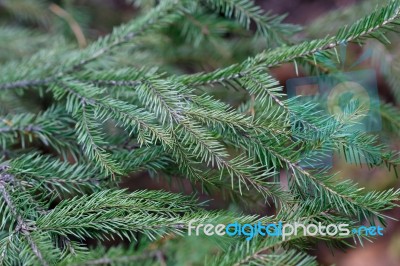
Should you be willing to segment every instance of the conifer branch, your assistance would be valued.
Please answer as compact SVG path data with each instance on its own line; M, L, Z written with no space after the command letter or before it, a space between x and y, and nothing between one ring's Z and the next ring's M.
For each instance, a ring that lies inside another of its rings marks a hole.
M74 265L123 264L129 261L142 262L180 263L176 248L182 244L189 247L193 241L187 241L186 234L193 224L297 222L346 223L355 228L366 220L372 225L379 221L383 226L389 217L385 211L398 207L400 190L392 189L364 192L350 179L341 180L327 168L320 169L313 166L313 162L322 162L326 152L339 152L347 162L396 170L400 163L399 153L382 144L376 135L350 131L354 124L365 116L367 110L352 100L339 116L324 115L317 103L305 103L296 98L288 99L278 81L265 71L291 60L306 66L305 72L339 70L328 62L338 46L351 42L361 43L372 38L388 43L387 31L395 31L400 22L400 1L394 0L349 26L343 27L334 35L289 45L291 36L299 28L282 22L284 18L262 11L252 0L148 1L136 0L136 5L142 7L142 14L81 49L71 50L67 41L44 46L36 55L25 43L9 55L0 54L0 102L0 189L2 200L0 207L0 263L7 265L31 264L54 265ZM316 259L302 251L317 240L332 244L346 244L345 236L320 236L304 237L299 234L285 240L275 237L246 241L243 237L219 238L228 252L224 254L221 248L212 259L213 265L233 265L262 264L281 265L316 264ZM120 188L132 173L140 177L140 186L155 178L164 189L183 189L189 196L152 189L129 192ZM385 132L398 130L400 126L397 107L382 103L381 111ZM28 44L39 45L48 34L15 29L16 37L23 36ZM201 198L212 199L224 206L234 206L238 211L211 211L193 195L198 192ZM101 241L115 238L134 243L135 248L114 247L107 251ZM248 211L256 213L268 207L275 214L271 217L239 214ZM249 53L260 48L266 41L270 48L249 58ZM211 239L200 236L195 238L200 245ZM33 19L38 6L33 2L25 7L33 8ZM288 183L280 179L280 172L285 170ZM87 244L89 239L96 242L98 249ZM3 27L0 32L14 32L10 27ZM255 25L255 40L251 35L251 25ZM5 12L13 12L10 0ZM163 245L172 239L176 245ZM226 88L237 91L228 95Z
M370 15L360 20L348 27L346 26L340 29L335 36L330 36L320 39L305 42L292 46L281 48L281 47L268 51L263 52L247 60L241 64L233 65L223 69L219 69L211 73L190 75L182 77L185 84L198 86L215 84L220 83L224 83L230 80L236 80L261 68L270 68L286 62L290 62L297 58L306 57L321 52L335 48L339 45L359 40L365 37L373 36L374 37L379 36L383 31L392 29L393 25L397 25L400 14L400 9L398 1L392 1L389 5L381 8Z
M15 231L23 234L30 246L32 251L40 262L42 266L46 266L49 265L43 256L38 246L35 242L30 233L31 228L28 224L18 213L17 209L13 203L10 195L7 191L6 186L7 183L13 182L14 176L4 172L4 166L0 173L0 189L3 199L12 213L16 220L17 224Z

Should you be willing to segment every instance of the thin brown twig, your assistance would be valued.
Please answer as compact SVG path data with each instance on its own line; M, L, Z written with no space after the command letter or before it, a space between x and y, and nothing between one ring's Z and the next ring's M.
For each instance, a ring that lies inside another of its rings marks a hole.
M62 18L67 22L74 34L77 40L78 44L81 49L86 47L87 46L87 42L83 32L80 26L77 22L73 17L73 16L69 14L66 10L60 7L59 5L53 3L49 5L49 9L56 15Z

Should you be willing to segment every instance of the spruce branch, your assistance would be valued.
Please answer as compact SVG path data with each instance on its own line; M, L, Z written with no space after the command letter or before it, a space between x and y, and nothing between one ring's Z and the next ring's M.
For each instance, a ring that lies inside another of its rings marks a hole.
M25 221L19 213L11 198L11 197L6 188L6 184L10 182L14 179L14 176L4 172L4 166L0 174L0 189L3 199L7 205L16 220L17 224L15 230L17 232L22 233L28 242L30 246L32 251L38 259L40 261L41 265L45 266L49 265L47 261L43 257L42 253L32 237L30 231L31 226Z
M79 144L83 145L83 148L86 155L100 166L106 175L110 174L114 177L115 174L122 174L122 171L119 166L117 162L112 159L102 146L106 145L102 132L100 130L100 124L95 120L94 115L94 110L90 107L84 104L81 108L81 113L77 114L76 118L79 122L76 124L77 136L77 140Z
M181 256L174 256L178 245L192 245L185 235L190 223L213 223L302 222L347 223L354 228L366 220L372 225L379 221L383 226L389 217L385 211L398 207L400 190L392 189L366 192L350 179L341 179L327 169L313 168L310 162L322 162L325 152L339 152L348 161L360 165L366 162L369 167L385 166L395 170L400 163L399 153L380 143L377 136L349 130L366 114L363 107L351 102L340 116L323 115L318 104L304 103L297 98L289 99L277 80L267 73L269 68L293 61L307 66L309 71L337 71L337 66L326 64L341 44L376 39L387 44L390 31L395 31L399 23L400 1L393 1L352 24L327 37L289 45L289 38L298 28L282 22L283 17L264 12L250 0L208 0L199 2L168 0L152 1L154 8L144 10L141 15L80 50L71 49L67 43L58 42L31 56L32 49L22 45L15 49L28 55L0 56L0 61L6 60L0 71L0 115L0 143L3 147L0 159L1 222L0 227L0 261L6 265L26 264L67 265L125 264L129 261L175 263ZM284 241L279 238L254 239L244 243L244 236L220 239L228 253L219 252L212 261L216 265L242 265L253 264L280 265L315 264L315 259L302 251L319 239L331 245L347 245L344 237L303 237L299 235ZM168 180L173 190L180 185L190 196L155 190L137 190L132 192L117 188L132 174L148 177L163 181ZM211 211L194 196L198 191L202 197L222 199L239 211ZM400 126L397 107L382 103L381 113L390 130L395 132ZM134 251L118 247L106 251L102 241L115 238L135 243ZM37 46L43 36L32 31L14 31ZM257 212L268 207L274 216L242 215L241 211ZM248 54L264 45L265 39L271 48L248 59ZM256 34L263 37L253 39L240 28L248 29L256 25ZM282 170L287 170L288 186L280 174ZM89 239L97 242L98 249L88 244ZM226 95L227 88L237 92ZM200 68L211 72L198 73ZM199 237L198 242L210 240ZM364 236L357 236L360 243ZM134 1L143 6L143 1Z
M398 19L400 15L399 1L392 1L387 6L383 7L351 25L339 29L335 36L328 36L322 39L317 39L286 47L281 47L260 53L254 57L247 60L240 64L233 65L226 68L216 70L212 72L204 74L205 73L183 76L182 78L185 84L189 84L197 86L204 85L209 85L219 83L224 83L230 80L236 80L260 68L270 68L286 62L290 62L298 58L306 57L317 53L321 53L327 50L333 49L339 45L371 37L380 38L384 33L382 32L392 30L398 23Z
M247 29L249 29L252 20L256 25L258 34L266 38L268 44L275 42L280 43L284 43L283 36L288 36L300 30L300 27L293 25L281 23L286 16L274 16L268 13L265 14L260 7L256 6L253 1L245 0L207 0L207 5L209 5L218 12L222 13L227 17L231 18L233 17L243 26Z
M44 77L33 80L20 80L7 83L0 85L0 90L6 90L18 88L23 88L47 85L54 83L60 78L81 70L86 65L96 60L100 57L108 53L115 48L129 42L136 37L150 30L154 27L157 27L160 22L172 22L177 16L171 11L175 11L179 1L173 0L168 0L162 2L159 6L144 16L141 20L132 22L131 24L124 25L114 30L113 33L97 41L78 53L71 53L68 60L66 57L65 64L62 69L49 76Z
M316 265L315 258L310 256L305 253L294 250L287 250L283 255L282 252L281 246L306 237L300 236L294 236L284 240L270 237L264 240L262 239L255 239L250 243L238 244L232 247L226 254L222 254L211 260L211 265L233 265L237 266L244 265L260 264L265 265Z
M99 189L101 181L106 180L109 176L102 175L98 170L93 169L91 165L87 165L80 163L71 164L67 162L63 162L54 158L33 153L34 154L26 154L12 160L9 164L9 173L18 177L14 180L22 186L31 187L37 189L42 189L51 195L51 194L55 193L59 195L63 192L68 193L76 192L77 193L81 193L87 189L94 191Z
M85 261L81 263L72 264L70 265L79 266L83 266L111 264L127 263L138 262L146 260L153 259L159 257L160 253L160 251L150 251L152 252L147 252L144 254L127 256L105 257L100 258L92 260Z
M47 110L38 114L28 113L23 113L15 115L10 115L3 117L0 121L0 143L3 149L19 142L22 148L26 148L28 143L38 140L48 147L55 149L66 158L67 153L72 153L75 157L78 154L76 146L73 142L73 132L69 127L74 121L67 115L65 113L61 107L53 106Z

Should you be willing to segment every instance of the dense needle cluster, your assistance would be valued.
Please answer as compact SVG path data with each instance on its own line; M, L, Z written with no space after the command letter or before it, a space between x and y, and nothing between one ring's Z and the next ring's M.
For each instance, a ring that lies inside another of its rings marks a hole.
M188 240L186 231L189 220L195 219L199 222L255 222L298 221L333 223L347 223L352 225L385 223L384 211L395 207L400 194L400 190L364 191L349 178L343 177L327 168L304 167L300 162L306 160L319 161L328 151L345 155L349 162L376 167L383 166L394 172L400 162L398 154L380 142L376 135L347 130L364 114L362 106L351 104L340 118L318 113L317 103L298 102L296 98L288 99L281 85L269 72L274 67L290 62L312 73L335 72L337 68L327 63L336 60L338 46L353 43L363 44L372 38L387 44L387 35L396 30L400 20L400 1L391 1L323 38L300 41L293 37L295 33L308 31L283 22L283 17L264 12L250 0L172 0L152 1L131 1L143 10L142 14L81 49L65 40L20 27L4 25L0 27L0 60L0 159L0 265L133 265L175 263ZM283 240L279 238L256 238L247 243L242 237L216 239L217 251L210 251L206 265L315 265L317 260L305 252L305 247L320 239L336 247L348 244L348 239L325 237L304 237L299 235ZM148 171L152 177L180 180L193 185L192 196L156 190L128 191L119 187L120 178ZM1 1L2 7L23 20L47 20L42 13L44 1ZM209 211L196 197L200 192L211 196L220 194L237 206L236 211ZM400 125L398 107L382 103L382 117L391 131L398 132ZM261 204L276 211L272 218L247 215L237 211L241 206ZM121 239L133 245L103 246L106 239ZM391 68L386 68L390 84L397 84ZM286 173L287 185L279 179L279 172ZM191 241L207 243L201 236ZM166 247L161 241L175 243ZM363 243L360 235L355 244Z

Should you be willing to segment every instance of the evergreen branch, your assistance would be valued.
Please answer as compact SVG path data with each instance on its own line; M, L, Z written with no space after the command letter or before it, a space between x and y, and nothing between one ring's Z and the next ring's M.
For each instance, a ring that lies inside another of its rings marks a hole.
M158 6L139 20L115 29L112 34L105 37L90 45L82 51L69 53L65 59L65 63L62 69L57 72L51 71L53 74L49 76L30 80L21 80L0 84L0 90L6 90L20 88L25 88L33 86L40 86L52 84L59 79L82 69L86 65L96 60L117 47L129 42L136 37L141 35L155 27L157 27L160 22L165 23L165 22L170 23L178 16L171 11L176 11L176 8L179 3L175 0L168 0L163 2Z
M192 143L196 143L195 147L188 146L188 149L197 156L201 156L201 160L212 166L215 164L220 168L222 167L226 169L231 176L233 183L233 176L235 175L239 177L239 184L243 182L247 186L248 183L252 184L259 191L270 195L265 186L258 183L260 178L252 178L248 175L254 171L252 169L248 174L243 174L244 167L242 164L239 168L233 164L229 163L226 159L227 155L222 146L203 130L198 126L182 118L179 111L174 111L178 108L178 101L168 102L164 99L175 99L180 96L172 95L164 95L164 89L160 86L165 85L167 89L168 84L159 84L155 85L149 82L144 82L144 88L138 88L138 97L143 103L150 102L150 99L158 98L159 100L149 107L162 117L163 124L167 118L175 120L178 124L177 132L184 136L181 141L186 145ZM180 162L185 155L181 154L178 158ZM194 175L197 176L192 169L190 175ZM149 91L152 93L153 97L147 94ZM239 185L239 190L241 191L241 186ZM274 184L270 184L271 188ZM187 167L190 165L186 163ZM279 190L273 189L277 192ZM165 93L169 93L166 90Z
M0 90L7 90L19 88L27 88L41 86L48 85L52 79L48 78L44 78L46 79L28 80L22 80L13 82L5 83L0 86Z
M104 257L96 259L84 261L85 262L74 264L70 264L72 265L77 266L81 266L100 265L111 264L113 265L121 263L121 264L126 263L137 262L145 260L157 258L159 256L160 252L161 251L150 251L152 252L147 252L143 254L138 255L124 256L108 257Z
M343 115L328 118L327 122L329 130L326 131L324 135L319 134L317 140L319 149L321 145L331 146L332 142L334 147L336 146L348 162L359 164L365 163L370 167L377 166L385 164L389 170L394 169L397 177L397 167L399 163L398 153L394 152L384 152L389 149L384 145L378 145L377 137L366 133L360 132L356 134L351 133L351 127L356 125L357 121L365 117L365 110L363 106L354 105L352 101L345 109ZM335 147L329 148L330 152L333 152ZM329 122L330 119L333 122ZM309 151L313 149L312 147Z
M242 77L239 81L245 89L249 91L250 95L255 95L255 99L259 101L261 105L270 106L271 99L276 104L284 111L286 118L285 120L291 120L291 124L296 124L300 123L306 129L308 129L320 134L322 133L324 129L304 119L305 115L305 110L297 111L296 108L299 105L293 104L294 100L290 101L285 101L281 98L285 95L281 87L278 87L279 82L267 74L261 74L256 75L252 74L252 75L247 74ZM308 105L307 108L310 113L313 108Z
M121 126L132 135L133 133L137 133L137 139L141 145L145 144L148 145L160 141L166 147L171 147L173 141L169 130L156 124L153 116L145 110L124 102L107 97L97 101L96 112L97 110L97 117L105 122L111 117L117 121L117 125Z
M233 265L237 266L242 265L256 265L260 264L265 265L317 265L314 258L302 252L291 250L287 250L284 255L279 252L281 247L286 244L306 237L299 235L293 236L285 240L275 237L269 237L261 240L259 239L253 239L251 243L238 244L232 247L226 254L222 254L218 256L212 261L211 265Z
M210 85L216 83L225 83L231 80L236 80L261 68L269 68L283 63L292 61L296 59L308 56L334 48L341 44L359 40L362 38L375 37L380 36L382 30L391 30L393 26L398 24L398 19L400 15L399 1L392 1L387 5L360 20L348 27L347 26L340 29L335 36L331 36L321 39L303 42L303 43L287 47L281 47L261 53L256 56L245 61L241 64L232 65L226 68L220 69L210 73L189 75L181 77L184 83L188 85Z
M106 175L122 174L122 171L119 166L101 146L106 144L103 139L103 135L99 129L100 125L93 119L93 110L88 106L84 104L81 108L81 113L76 115L78 122L76 125L77 135L77 140L79 144L83 145L83 148L86 155L91 159L103 170Z
M172 155L176 162L179 166L179 171L181 172L190 179L195 182L199 180L200 181L209 182L205 176L201 174L200 170L195 167L196 163L194 157L181 143L179 138L175 132L171 132L174 142L174 144L171 148L167 149Z
M308 171L301 166L298 161L294 159L297 155L301 153L301 149L290 155L282 149L276 149L274 143L270 141L263 141L259 143L261 150L265 149L276 160L278 160L280 165L285 164L287 168L293 175L294 181L292 189L297 187L299 191L305 191L309 193L306 189L316 187L315 194L307 194L308 197L312 197L323 198L323 204L326 200L335 207L338 212L344 210L346 215L358 215L360 220L362 215L371 221L374 215L379 218L387 217L379 212L382 208L389 209L397 206L396 202L400 194L400 190L389 190L379 193L371 192L364 195L360 193L360 191L349 179L338 183L333 181L334 176L328 175L323 171L316 173L312 171ZM276 168L278 163L274 162Z
M266 15L260 7L256 6L253 1L249 0L207 0L207 4L217 11L223 13L226 17L230 18L234 17L241 25L247 29L249 29L252 20L256 25L257 29L257 33L265 37L269 44L273 42L283 43L282 36L293 34L299 30L298 26L281 23L286 16L273 16L268 13Z
M6 187L6 183L7 183L14 179L14 176L6 173L0 172L0 189L3 199L11 211L17 222L17 227L15 231L20 232L24 235L30 246L32 251L43 266L49 265L43 256L38 246L33 239L29 231L30 227L26 221L19 215L17 209L13 203L10 195L7 191Z
M135 239L133 231L139 231L153 238L164 231L179 234L184 226L181 224L187 221L178 214L190 213L198 209L197 204L192 199L169 193L140 191L129 194L122 190L118 191L108 191L106 190L90 195L63 201L47 214L38 218L36 225L40 230L53 232L58 234L67 235L72 235L81 239L85 237L93 237L101 239L112 233L117 234L120 238L125 237L129 239Z
M9 164L10 169L7 171L17 177L17 180L21 185L37 187L43 187L49 193L59 192L58 190L70 193L73 191L80 193L86 189L84 188L89 188L92 190L96 190L101 180L106 179L106 176L102 176L96 169L93 169L91 165L75 164L72 165L66 162L62 162L48 156L41 156L37 154L27 154L12 160Z
M126 248L122 246L118 246L105 249L104 247L97 247L89 252L86 252L81 255L74 256L62 262L58 265L82 266L99 265L109 264L116 265L125 265L130 262L143 263L149 262L150 263L157 257L161 250L154 250L146 249L139 251L131 250L135 248L133 247Z
M26 148L26 141L32 142L36 139L40 140L46 146L54 148L65 157L67 152L71 152L75 157L78 152L72 141L73 132L68 126L72 124L73 120L65 114L65 113L60 107L52 107L44 112L38 114L24 113L5 117L0 120L0 144L3 148L3 149L12 144L20 142L22 148Z
M231 160L227 159L228 155L223 147L208 134L192 123L181 121L180 125L185 130L186 135L181 141L187 145L191 143L194 147L189 147L190 150L194 155L201 156L201 160L212 166L216 165L221 171L221 177L225 170L229 175L231 179L232 188L234 188L234 179L236 176L239 180L239 191L242 195L241 183L245 185L246 189L249 189L248 184L249 184L253 187L265 197L270 196L280 198L283 193L274 183L266 183L262 181L267 178L274 175L274 172L268 173L268 171L262 170L251 162L251 160L243 156L239 156Z
M396 202L400 196L400 191L391 189L380 193L371 192L364 195L358 192L363 189L357 189L355 185L348 180L333 184L333 176L329 176L324 173L321 175L314 174L309 171L307 171L299 165L286 160L286 161L292 173L299 188L307 188L310 180L312 185L323 191L317 191L316 197L326 197L326 200L335 207L337 211L344 210L345 214L350 215L358 215L358 219L361 220L362 216L370 221L373 221L373 216L380 218L386 218L388 217L378 212L384 209L389 209L397 206ZM305 176L309 180L307 181L303 180Z
M182 89L182 88L175 86L175 84L168 83L164 81L158 80L159 81L144 80L142 85L138 87L137 91L138 93L138 99L149 108L153 112L159 116L163 124L168 121L170 122L174 121L179 123L183 118L181 114L182 111L181 96L179 93Z
M155 8L148 13L137 22L120 27L114 30L112 34L102 39L91 45L82 53L87 55L77 63L73 62L71 68L66 72L73 72L87 64L95 60L119 46L130 41L137 36L149 31L152 27L157 27L158 23L167 21L170 22L171 18L171 12L176 10L177 6L179 5L179 1L173 0L168 0L162 2ZM57 76L64 76L65 71L58 74Z
M1 113L0 126L1 161L0 170L0 214L0 264L11 265L21 264L68 265L75 263L99 264L108 263L122 264L135 259L141 262L179 263L175 245L163 245L166 240L189 247L190 243L184 235L191 222L216 224L237 221L248 223L282 221L320 222L356 226L366 219L371 225L378 221L385 226L386 211L398 206L400 190L393 189L365 192L349 179L340 180L326 169L309 169L305 164L322 161L326 152L340 151L349 162L366 163L371 167L382 165L395 170L400 163L399 154L378 143L376 136L350 131L355 122L365 115L364 109L353 102L346 107L343 115L333 117L318 112L319 104L305 103L296 98L287 99L279 82L265 71L286 62L304 63L309 71L338 71L337 66L328 62L339 45L374 38L387 44L386 32L395 30L400 21L400 1L394 0L351 25L342 28L334 35L293 45L284 44L296 28L281 22L283 18L265 13L250 0L207 0L202 2L168 0L147 2L155 7L80 50L70 50L68 43L43 44L43 50L31 56L32 50L26 43L40 45L42 34L15 30L15 39L25 38L9 55L0 55L0 61L11 59L0 68ZM220 254L213 261L215 265L280 265L315 264L315 259L301 251L309 244L321 239L330 245L347 245L342 236L305 238L299 234L284 241L279 238L255 239L251 242L239 243L244 237L233 238L223 243L229 252ZM201 189L202 196L222 198L242 211L259 212L272 197L273 217L247 216L221 211L209 211L194 197L159 191L144 191L108 190L117 185L111 178L139 171L148 171L151 177L175 181L185 189L192 185L191 196ZM106 252L102 240L115 237L135 242L134 252L119 247ZM398 109L383 103L381 113L390 130L395 131L400 125L396 119ZM248 54L264 45L265 39L272 48L244 61ZM253 25L257 26L256 33L264 38L251 39L239 26L249 29ZM288 185L278 183L280 170L287 170ZM86 244L90 238L100 243L98 249ZM227 89L243 89L232 95L225 95ZM17 51L26 52L29 58L21 59ZM393 66L385 75L393 76L396 71ZM211 72L197 73L198 69L211 69ZM6 40L14 39L8 32Z

